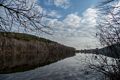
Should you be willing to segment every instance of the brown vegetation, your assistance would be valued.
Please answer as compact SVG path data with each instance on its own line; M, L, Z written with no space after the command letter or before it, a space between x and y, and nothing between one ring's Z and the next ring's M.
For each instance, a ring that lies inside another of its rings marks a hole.
M51 41L50 43L49 39L47 43L47 39L45 42L45 39L40 41L41 40L34 39L28 40L22 39L18 39L13 36L13 35L10 37L6 36L11 34L7 34L7 35L0 36L0 73L7 73L11 72L22 71L33 68L41 66L52 63L53 62L55 62L59 60L67 57L74 56L75 54L75 49L70 47L67 47L63 45ZM15 32L14 35L16 34ZM21 35L23 35L22 33Z

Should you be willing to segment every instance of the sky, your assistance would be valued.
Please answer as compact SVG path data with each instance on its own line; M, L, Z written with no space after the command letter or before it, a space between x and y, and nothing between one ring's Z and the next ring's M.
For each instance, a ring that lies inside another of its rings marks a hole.
M99 46L98 40L95 37L96 29L96 25L97 25L96 21L98 10L96 7L99 1L97 0L37 0L37 4L39 5L40 10L42 10L45 15L46 13L47 17L42 18L42 22L46 25L51 27L52 29L52 35L42 34L39 36L47 38L60 43L68 46L75 47L77 49L91 48L95 48Z

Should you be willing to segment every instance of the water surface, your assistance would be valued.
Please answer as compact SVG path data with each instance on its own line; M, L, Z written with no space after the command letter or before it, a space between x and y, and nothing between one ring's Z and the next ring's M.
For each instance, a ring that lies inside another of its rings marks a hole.
M68 58L65 59L49 65L43 67L37 68L33 70L22 72L13 73L9 74L0 74L0 80L98 80L102 77L100 77L100 73L93 71L88 68L88 63L86 62L89 62L89 58L92 57L92 56L88 54L89 55L85 54L77 54L76 56Z

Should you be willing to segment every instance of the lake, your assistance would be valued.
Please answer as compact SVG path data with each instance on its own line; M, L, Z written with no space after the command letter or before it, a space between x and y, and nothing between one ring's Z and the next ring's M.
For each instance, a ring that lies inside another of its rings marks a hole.
M88 65L90 61L91 56L93 59L94 57L94 55L90 54L76 54L76 56L67 58L52 64L42 67L37 68L33 70L22 72L13 73L9 74L0 74L0 80L100 80L98 79L102 78L100 74L100 73L97 72L90 69L89 69Z

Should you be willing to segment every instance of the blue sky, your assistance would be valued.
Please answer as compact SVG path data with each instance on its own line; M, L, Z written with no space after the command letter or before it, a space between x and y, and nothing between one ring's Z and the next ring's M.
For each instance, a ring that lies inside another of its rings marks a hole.
M94 48L98 46L98 43L94 36L96 31L95 29L96 23L97 25L96 21L98 10L95 6L98 4L99 0L38 0L37 3L38 5L39 3L40 9L48 16L42 20L45 25L50 26L53 30L53 35L49 35L43 34L41 36L58 42L66 45L74 47L78 49L87 48Z
M89 7L96 6L96 5L98 2L98 0L62 0L60 0L64 2L65 1L65 3L68 2L68 7L67 8L61 7L64 5L58 6L57 6L53 3L56 1L61 1L59 0L38 0L39 5L40 5L48 11L55 10L57 10L61 15L62 13L62 18L64 18L67 14L71 13L78 12L78 14L82 16L82 14L85 10L89 8Z

